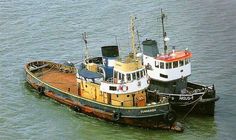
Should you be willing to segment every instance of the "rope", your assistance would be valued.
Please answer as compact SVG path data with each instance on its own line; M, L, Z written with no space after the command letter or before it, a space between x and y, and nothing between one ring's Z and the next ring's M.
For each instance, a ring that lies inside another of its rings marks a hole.
M183 106L185 106L190 105L194 103L195 103L192 107L184 116L181 121L182 123L184 121L189 114L189 113L193 112L192 111L195 107L201 98L205 95L206 92L204 92L204 94L202 94L199 98L192 102L186 105ZM157 91L155 90L150 92L156 92L157 94Z
M193 112L192 111L195 107L199 101L203 96L206 92L205 93L201 95L198 99L194 101L195 103L192 107L184 116L181 121L182 123L184 121L189 114L189 113Z

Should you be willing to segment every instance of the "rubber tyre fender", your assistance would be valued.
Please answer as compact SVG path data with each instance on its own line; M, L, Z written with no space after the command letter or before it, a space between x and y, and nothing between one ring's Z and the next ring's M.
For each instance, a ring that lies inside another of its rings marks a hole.
M112 120L114 121L118 121L120 119L121 115L121 113L115 112L112 114Z
M176 121L177 117L176 112L172 110L173 111L170 111L164 115L164 120L167 124L171 125Z
M44 95L45 87L39 86L38 88L38 92L42 95Z
M73 110L76 112L80 112L81 110L79 106L73 106Z

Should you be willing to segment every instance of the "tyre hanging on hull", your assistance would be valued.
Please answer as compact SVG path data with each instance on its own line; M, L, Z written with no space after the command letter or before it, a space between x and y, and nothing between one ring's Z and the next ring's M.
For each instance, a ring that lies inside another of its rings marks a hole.
M45 87L41 86L39 86L38 89L38 91L40 95L44 95Z
M120 119L121 115L121 113L119 112L114 112L112 115L112 120L114 121L118 121Z
M80 112L81 110L79 106L73 106L72 109L76 112Z

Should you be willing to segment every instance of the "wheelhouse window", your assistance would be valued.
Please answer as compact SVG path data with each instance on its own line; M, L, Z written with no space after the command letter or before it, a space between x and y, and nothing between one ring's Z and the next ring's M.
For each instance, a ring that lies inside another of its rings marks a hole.
M141 77L142 79L143 75L144 77L143 70L140 71Z
M183 66L184 65L184 61L182 60L179 61L179 66Z
M172 63L166 63L166 69L171 69L172 67Z
M176 62L173 62L173 68L177 68L178 66L178 61L174 61Z
M155 61L155 67L159 68L159 62L157 61Z
M163 69L164 69L164 62L160 62L160 68Z
M122 78L122 74L120 73L118 73L119 77L118 78L120 81Z
M186 66L189 62L189 59L185 59L185 64Z
M140 74L138 70L137 75L137 79L140 79Z
M131 74L126 74L127 80L127 81L131 81Z
M117 78L118 73L116 72L118 71L114 71L114 78Z
M132 79L135 80L136 80L136 73L132 73Z
M122 74L122 79L121 79L124 83L125 77L125 76L126 75Z
M146 70L143 70L144 76L146 75Z

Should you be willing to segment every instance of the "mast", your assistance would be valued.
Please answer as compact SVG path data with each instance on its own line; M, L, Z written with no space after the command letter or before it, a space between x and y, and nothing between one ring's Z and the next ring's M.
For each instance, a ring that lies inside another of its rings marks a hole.
M134 23L135 17L133 16L131 16L130 30L131 32L131 44L133 56L133 59L136 59L136 55L137 51L136 53L137 49L136 51L135 40L135 31L134 27L135 29L135 24Z
M87 59L89 55L88 53L87 40L87 33L85 31L83 34L82 32L82 37L84 41L85 45L85 59Z
M141 52L141 47L140 46L141 42L140 44L139 32L138 29L136 30L137 34L138 45L137 50L139 52Z
M168 53L167 52L167 41L170 39L168 38L167 37L167 33L165 32L164 21L165 17L166 19L166 15L162 12L162 8L161 10L161 16L162 28L163 36L164 50L164 54Z

